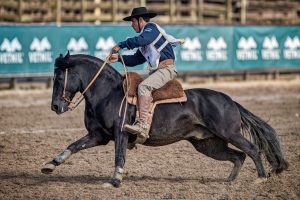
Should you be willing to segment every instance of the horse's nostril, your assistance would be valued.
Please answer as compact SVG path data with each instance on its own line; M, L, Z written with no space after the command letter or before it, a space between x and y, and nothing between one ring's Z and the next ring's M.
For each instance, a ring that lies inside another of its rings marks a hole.
M52 105L52 109L53 111L57 111L58 109L58 105Z

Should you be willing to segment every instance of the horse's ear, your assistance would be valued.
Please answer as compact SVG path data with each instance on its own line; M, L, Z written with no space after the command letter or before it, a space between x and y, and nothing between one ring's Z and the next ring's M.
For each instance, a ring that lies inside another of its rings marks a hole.
M58 58L56 58L55 63L55 68L64 68L69 67L69 60L70 54L68 50L68 52L64 57L63 54L60 54Z
M69 49L66 55L65 54L65 59L69 59L70 55Z

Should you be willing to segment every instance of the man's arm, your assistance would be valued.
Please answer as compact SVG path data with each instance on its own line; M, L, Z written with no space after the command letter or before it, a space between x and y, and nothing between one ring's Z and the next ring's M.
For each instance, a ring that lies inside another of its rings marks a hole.
M137 50L135 54L131 55L122 55L122 57L126 66L132 67L137 65L142 64L145 62L146 62L146 60L140 51L141 50ZM122 63L122 60L121 59L119 54L118 61Z
M129 49L133 49L139 47L145 46L151 44L156 38L159 34L159 32L155 25L150 23L145 26L143 32L139 35L135 37L129 38L126 40L119 43L118 45L121 49L125 48Z

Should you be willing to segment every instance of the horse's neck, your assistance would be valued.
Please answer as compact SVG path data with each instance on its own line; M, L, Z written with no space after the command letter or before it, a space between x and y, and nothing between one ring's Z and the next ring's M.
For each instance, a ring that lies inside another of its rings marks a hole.
M111 69L106 69L104 68L95 80L87 91L85 95L85 100L93 105L94 105L103 101L110 96L116 94L122 93L122 78L120 74L119 74L115 71ZM97 73L99 69L95 69L97 70L91 70L95 72L90 72L88 76L87 80L84 81L82 89L85 90L91 82L91 81Z

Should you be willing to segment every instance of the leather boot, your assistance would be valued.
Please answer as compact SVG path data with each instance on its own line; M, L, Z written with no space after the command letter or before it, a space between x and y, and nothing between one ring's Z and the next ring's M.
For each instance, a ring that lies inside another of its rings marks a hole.
M138 97L139 107L139 118L136 122L135 124L131 125L127 124L124 126L124 130L134 134L138 134L139 137L148 138L149 138L150 124L148 124L148 120L150 108L152 100L152 97L150 96L142 95Z

